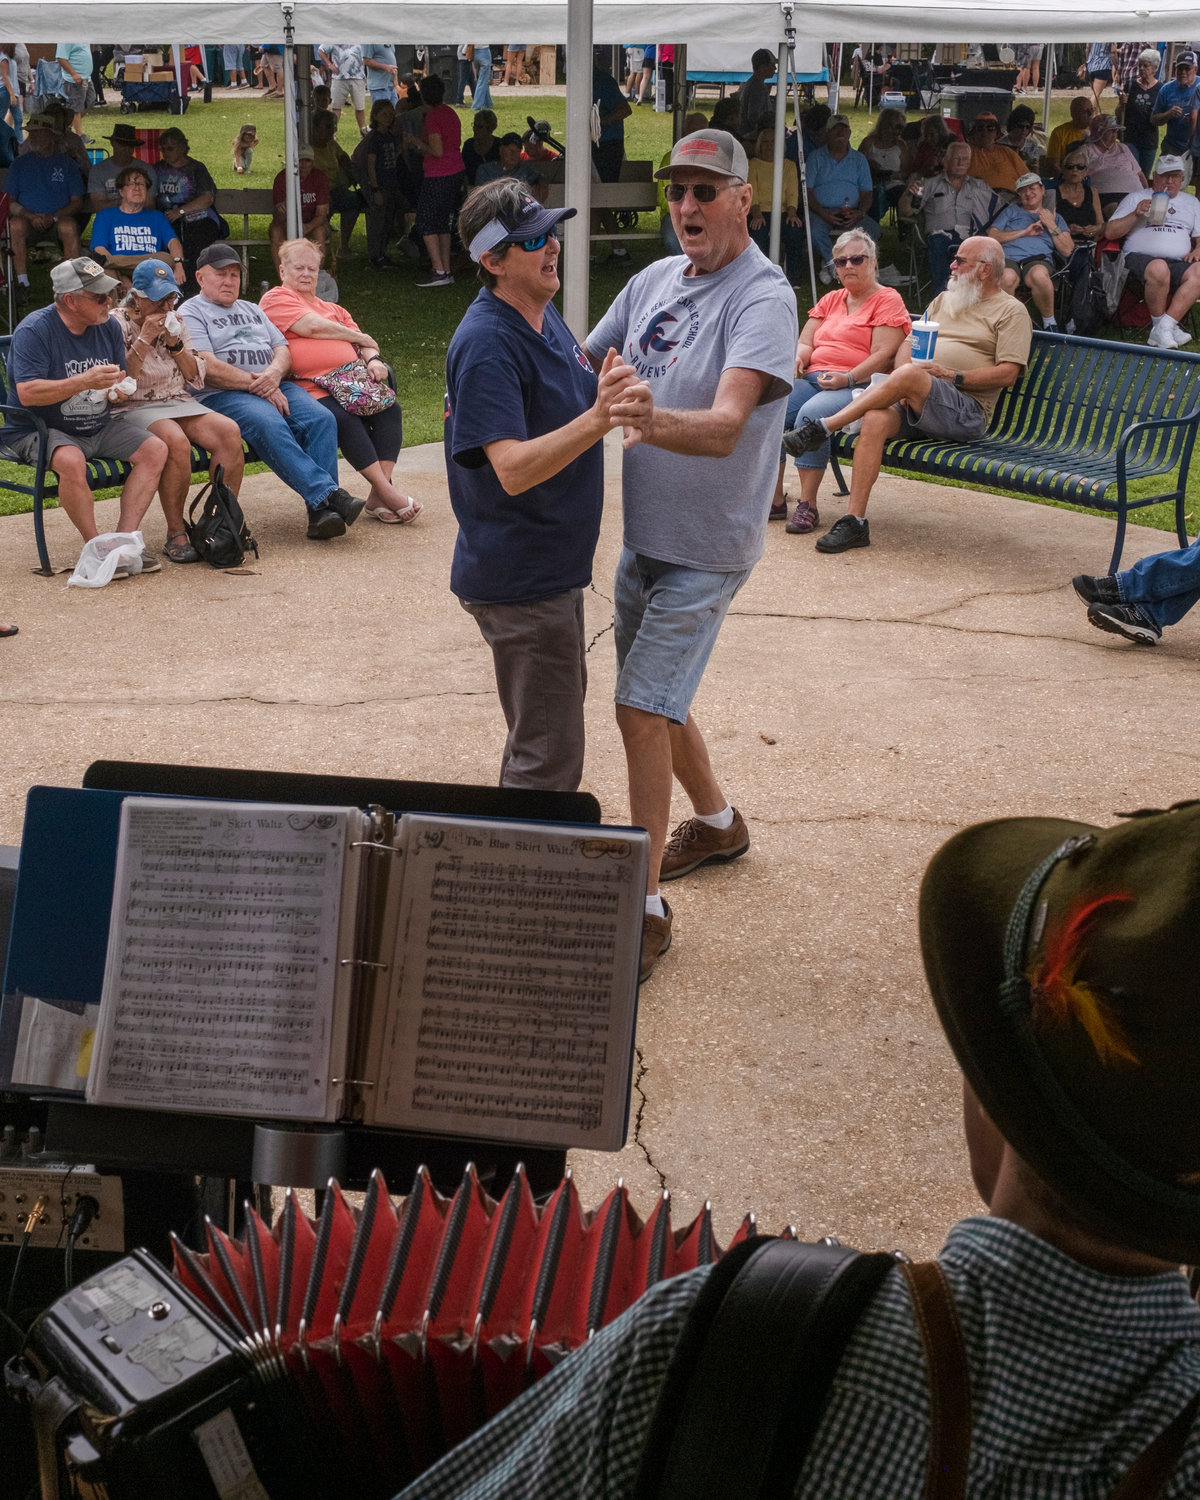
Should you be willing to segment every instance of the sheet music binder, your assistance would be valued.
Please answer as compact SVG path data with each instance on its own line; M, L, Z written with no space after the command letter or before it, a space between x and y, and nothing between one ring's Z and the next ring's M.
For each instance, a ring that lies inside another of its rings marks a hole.
M122 793L98 789L34 788L30 794L11 950L5 978L6 1022L21 995L34 995L73 1007L97 1001L112 898L117 828L124 798ZM566 1128L554 1131L490 1119L464 1119L457 1127L445 1113L435 1114L427 1128L402 1107L380 1113L366 1093L376 1082L361 1063L368 1042L378 1063L393 1065L402 1036L394 1012L370 997L391 988L390 1007L398 1003L395 984L388 981L390 931L382 925L393 920L400 889L396 886L385 914L381 898L359 903L355 947L339 959L353 977L360 1002L349 1021L355 1032L340 1072L333 1073L345 1094L340 1108L292 1115L275 1107L260 1112L269 1118L352 1119L406 1129L428 1129L433 1133L527 1141L534 1145L587 1145L599 1149L616 1149L623 1142L629 1081L627 1069L621 1109L609 1097L603 1139ZM374 833L351 841L366 866L401 863L385 840ZM11 1046L0 1051L0 1078L8 1075L4 1050L11 1059ZM73 935L69 946L60 941L64 929ZM644 838L642 834L621 830L623 838ZM627 1038L632 1048L632 1009ZM129 1106L131 1098L107 1100ZM491 789L466 789L487 796ZM106 1103L102 1087L94 1096ZM386 1014L388 1035L380 1032Z

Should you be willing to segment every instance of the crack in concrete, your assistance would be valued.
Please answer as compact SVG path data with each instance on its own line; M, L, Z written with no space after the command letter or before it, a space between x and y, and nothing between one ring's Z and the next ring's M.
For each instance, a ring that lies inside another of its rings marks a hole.
M667 1181L665 1176L653 1160L648 1148L641 1135L644 1113L648 1100L647 1096L642 1086L642 1080L648 1070L641 1047L635 1047L636 1070L633 1085L640 1101L635 1115L633 1136L634 1142L641 1151L650 1167L657 1175L661 1190L667 1191Z
M952 829L958 826L952 819L887 814L871 810L863 810L858 812L814 817L797 817L775 818L751 813L753 823L769 827L793 827L797 825L818 825L872 821L882 821L900 825Z
M89 707L111 709L126 707L185 707L225 703L247 703L265 706L298 707L317 709L333 709L389 703L410 703L428 700L451 698L492 697L490 690L465 690L383 696L358 699L332 700L286 699L253 694L236 694L207 697L175 698L150 698L132 697L95 699L82 697L44 698L0 698L0 706L43 707Z

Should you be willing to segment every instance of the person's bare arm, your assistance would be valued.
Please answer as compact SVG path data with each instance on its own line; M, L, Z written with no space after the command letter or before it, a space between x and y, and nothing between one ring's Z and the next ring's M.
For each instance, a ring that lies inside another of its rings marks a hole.
M612 418L633 431L626 438L626 447L638 441L678 454L722 458L730 456L738 443L746 422L775 379L767 372L733 366L722 373L711 408L684 410L655 407L649 386L642 382L630 388L612 407Z
M601 365L596 399L592 407L562 427L539 437L525 440L503 439L485 445L483 450L506 493L512 495L523 493L557 474L567 465L602 439L615 424L612 410L614 402L637 381L636 372L622 361L616 350L610 348Z
M1104 224L1102 233L1104 238L1114 240L1123 238L1135 227L1139 220L1144 218L1148 214L1151 203L1151 199L1146 199L1141 202L1129 213L1118 218L1112 218Z
M342 341L351 343L363 350L378 352L377 342L370 336L358 329L349 327L315 312L306 312L294 320L284 332L294 334L300 337Z
M867 384L873 374L890 370L902 343L906 340L907 336L903 328L881 325L872 330L870 353L848 372L833 372L822 377L821 383L825 389L846 389Z
M265 392L253 390L255 384L267 378L270 385L277 389L280 381L291 369L290 354L285 344L274 349L270 366L256 374L245 368L227 363L215 355L205 360L206 374L206 384L221 389L262 394Z
M986 366L960 373L935 361L922 363L921 368L930 374L946 380L954 381L956 373L962 375L962 389L969 394L979 394L1007 388L1014 384L1022 373L1024 366L1014 362L1006 362L991 366Z
M85 390L94 389L108 389L124 377L125 372L119 365L111 364L94 365L81 373L60 379L38 379L16 382L16 390L19 401L23 406L32 407L62 403Z

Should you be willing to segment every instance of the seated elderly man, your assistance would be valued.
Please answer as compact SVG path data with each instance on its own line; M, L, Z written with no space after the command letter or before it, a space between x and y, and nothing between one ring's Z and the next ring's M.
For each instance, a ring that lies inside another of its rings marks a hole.
M902 219L912 218L919 210L923 213L927 251L933 296L944 291L949 281L951 261L963 240L980 231L995 211L996 196L986 183L970 175L971 148L964 142L955 142L946 148L941 172L930 178L912 177L898 203L898 213Z
M148 185L145 206L149 210L156 207L157 174L152 166L137 159L135 153L139 143L136 128L126 122L117 122L108 138L111 148L111 154L90 166L87 181L87 190L92 210L97 213L108 207L115 207L120 203L116 177L126 166L135 165L143 172Z
M1124 241L1125 263L1131 275L1142 281L1152 324L1147 344L1159 348L1183 347L1191 338L1180 324L1200 295L1200 202L1183 192L1185 165L1181 157L1165 155L1156 162L1150 188L1130 193L1117 205L1104 230L1105 238ZM1168 195L1160 222L1154 222L1159 215L1151 209L1155 192Z
M967 130L967 141L972 149L970 173L981 180L998 193L1015 194L1017 180L1027 172L1027 166L1020 155L1010 147L999 144L1000 127L995 115L986 112L976 116Z
M1037 173L1026 173L1017 181L1017 202L1003 208L987 233L1004 249L1005 268L1001 283L1004 291L1014 294L1022 284L1026 286L1047 330L1057 331L1058 327L1054 313L1054 287L1051 279L1056 255L1067 261L1076 247L1070 229L1062 218L1044 206L1045 188Z
M10 198L10 230L14 269L17 277L16 300L21 305L30 299L27 269L28 248L36 235L53 230L67 257L77 257L80 249L79 227L76 216L83 208L83 178L69 156L55 150L54 121L46 114L33 114L24 121L30 151L17 157L9 169L4 188Z
M1088 95L1077 95L1071 101L1068 121L1061 123L1051 132L1047 146L1046 155L1041 164L1046 175L1057 175L1069 147L1090 136L1089 128L1090 122L1097 110L1093 101Z
M934 359L917 362L911 358L911 340L899 348L893 374L829 417L805 420L783 436L783 449L795 456L819 449L831 434L856 421L862 422L854 453L848 513L816 542L817 551L833 553L871 545L866 508L881 467L884 445L890 438L945 438L963 441L983 437L1001 391L1015 383L1028 363L1032 333L1031 321L1023 305L1001 288L1005 260L1000 246L989 238L977 236L966 239L953 259L949 287L931 302L927 317L939 325Z
M328 240L331 195L329 179L314 165L315 151L312 146L304 146L298 150L298 167L300 199L301 234L323 250ZM269 229L269 239L272 257L277 269L279 262L279 246L288 238L286 194L287 188L287 168L276 174L273 184L274 213Z
M198 295L183 303L180 310L195 352L205 354L205 385L197 399L234 420L260 459L304 499L308 512L307 538L321 541L342 535L361 513L365 502L348 494L339 483L336 421L333 416L297 384L285 378L292 368L287 340L256 304L240 299L242 265L236 249L222 242L203 249L197 260Z
M932 1006L961 1072L964 1154L983 1209L953 1225L932 1265L886 1267L821 1400L808 1387L822 1351L800 1321L812 1307L782 1315L784 1274L797 1275L798 1250L754 1297L745 1272L721 1303L721 1271L705 1267L665 1280L401 1493L400 1500L625 1499L635 1494L685 1492L680 1469L769 1464L770 1481L744 1491L818 1500L910 1500L927 1495L1184 1500L1200 1492L1200 1315L1182 1268L1200 1260L1200 1010L1194 978L1200 957L1200 806L1187 804L1104 827L1051 816L1004 818L961 830L934 854L919 889L919 939ZM731 1379L721 1405L717 1346L743 1335L739 1353L758 1378L748 1392ZM673 1466L666 1460L679 1419L701 1434ZM765 1422L758 1408L790 1377L789 1400Z
M9 352L8 381L15 406L36 412L48 427L48 465L58 479L59 503L85 542L97 536L93 493L87 481L87 461L99 458L127 461L132 470L122 490L117 531L136 532L152 500L168 453L166 443L123 417L108 395L126 376L124 342L119 322L110 316L109 295L120 284L90 257L76 257L52 268L53 304L25 316L14 333ZM4 447L24 463L36 463L39 438L33 423L11 411L4 426ZM161 564L152 553L143 552L142 572L160 571Z
M807 160L806 171L812 245L821 262L819 277L823 285L833 284L832 247L833 237L858 226L878 242L881 228L867 213L874 196L870 167L865 157L850 146L850 123L847 117L839 114L831 117L825 132L825 145L814 150Z

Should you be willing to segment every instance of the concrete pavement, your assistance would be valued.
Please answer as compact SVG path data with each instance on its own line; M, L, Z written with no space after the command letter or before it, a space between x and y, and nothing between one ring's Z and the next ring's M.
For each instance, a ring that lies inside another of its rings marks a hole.
M925 860L954 828L988 817L1044 812L1109 823L1116 812L1197 795L1200 629L1189 620L1147 652L1089 628L1068 579L1106 566L1112 522L1009 499L883 476L871 506L872 548L830 558L773 524L764 558L733 607L695 706L721 782L749 821L753 845L744 860L672 884L676 942L641 995L634 1135L620 1156L578 1154L574 1162L585 1204L595 1204L622 1174L643 1216L665 1185L680 1226L710 1197L722 1239L751 1208L762 1226L927 1254L974 1201L959 1143L957 1078L923 986L915 933L916 894ZM364 517L344 540L306 542L301 502L270 475L249 479L243 500L263 558L237 573L173 567L92 593L35 576L31 517L0 518L0 619L15 618L22 634L0 644L0 843L19 841L25 790L34 781L77 785L91 759L116 757L493 782L504 734L485 647L446 587L454 534L439 446L404 452L399 481L427 507L415 526L386 528ZM619 455L609 460L608 506L588 612L593 641L586 784L614 821L627 817L623 759L613 720L609 588L619 542ZM47 519L55 562L73 563L78 541L62 513ZM1162 549L1169 536L1132 527L1126 558ZM826 488L820 502L825 524L840 513ZM163 522L153 514L147 540L161 546Z

